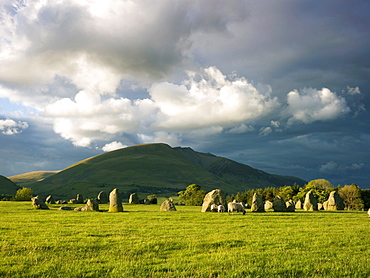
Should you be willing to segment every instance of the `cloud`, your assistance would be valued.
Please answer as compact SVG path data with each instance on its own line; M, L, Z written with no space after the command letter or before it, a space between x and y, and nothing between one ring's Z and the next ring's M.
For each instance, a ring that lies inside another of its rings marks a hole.
M9 135L13 135L19 133L21 133L24 129L28 128L28 123L19 121L17 122L11 119L7 119L3 120L0 120L0 130L2 134Z
M333 161L330 161L320 166L319 167L319 171L325 173L335 172L338 171L342 171L359 170L363 168L365 164L363 163L353 163L349 165L345 165L339 164Z
M227 132L229 133L236 134L240 134L248 132L251 132L255 130L255 128L253 126L249 125L247 125L243 123L243 124L240 125L232 128Z
M112 142L107 144L102 147L102 149L104 152L108 152L119 149L127 147L127 146L122 144L121 142L114 141Z
M326 88L319 90L311 88L307 88L299 92L296 90L289 92L287 96L287 102L288 106L286 111L289 115L288 124L292 124L295 122L302 122L306 124L318 121L322 121L333 120L350 112L350 110L345 99L336 95L335 93Z

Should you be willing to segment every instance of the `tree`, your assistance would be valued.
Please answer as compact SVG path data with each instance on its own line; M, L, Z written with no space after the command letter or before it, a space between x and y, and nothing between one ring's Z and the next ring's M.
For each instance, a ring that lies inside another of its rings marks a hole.
M23 187L25 188L18 189L14 198L15 201L30 201L33 196L33 190L30 188Z
M355 184L351 184L353 185L345 185L344 187L340 188L338 192L340 195L344 200L345 205L345 209L350 210L361 210L364 208L364 204L362 199L361 198L361 189Z
M205 195L206 195L206 191L202 190L200 185L194 184L192 184L188 186L185 191L182 191L178 192L179 197L184 201L185 205L189 205L198 206L202 205L203 200Z
M315 197L319 203L323 203L324 202L328 199L330 192L334 190L334 186L328 181L324 179L316 179L318 180L313 180L311 181L302 188L300 188L298 193L293 199L294 201L298 201L299 199L302 203L304 200L305 196L308 192L312 190Z

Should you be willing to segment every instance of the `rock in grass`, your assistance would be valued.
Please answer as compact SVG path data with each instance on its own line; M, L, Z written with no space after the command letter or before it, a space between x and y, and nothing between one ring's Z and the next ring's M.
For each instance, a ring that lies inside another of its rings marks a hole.
M99 205L97 200L95 199L88 199L86 205L86 207L85 205L87 211L99 211Z
M82 206L84 207L77 207L73 210L76 211L86 211L87 210L86 206Z
M266 202L265 200L264 209L267 210L274 208L273 207L273 203L272 202L267 200Z
M109 196L110 204L109 208L109 212L123 212L123 207L120 195L118 190L117 188L112 190Z
M344 201L342 197L336 191L332 191L329 196L328 200L323 204L325 210L344 210Z
M299 200L298 200L295 205L295 208L298 209L302 209L302 202Z
M138 193L132 193L129 198L129 203L132 204L139 204L139 198L137 194Z
M78 204L83 204L84 203L83 196L81 194L77 194L77 195L76 199Z
M63 210L70 211L73 209L71 207L67 206L61 206L63 207L59 207L58 210Z
M56 203L52 195L49 195L46 199L46 201L44 202L51 204L55 204Z
M275 212L285 212L286 210L286 205L284 199L280 196L276 196L273 201L273 208Z
M308 192L305 197L304 206L303 205L304 210L309 211L317 211L318 209L318 204L316 199L313 194L312 190Z
M107 204L108 202L108 197L106 193L107 192L102 191L100 192L99 193L97 197L98 202L101 204Z
M263 198L262 200L262 196L256 193L254 193L252 201L251 210L251 212L265 212Z
M174 204L173 205L173 201L172 198L168 198L170 199L167 199L162 203L160 207L160 211L176 211L176 208Z
M41 198L38 194L38 196L31 198L32 204L35 208L39 209L43 209L47 210L50 208L44 203L43 198Z
M218 206L219 205L226 205L226 198L224 193L220 189L216 189L211 191L206 194L203 200L202 209L201 211L204 212L211 211L211 206L214 204Z
M289 212L295 212L295 204L293 200L290 200L286 202L286 211Z

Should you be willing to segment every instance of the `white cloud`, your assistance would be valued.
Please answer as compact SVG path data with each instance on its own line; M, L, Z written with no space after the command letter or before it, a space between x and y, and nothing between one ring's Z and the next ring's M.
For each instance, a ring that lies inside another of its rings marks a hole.
M360 90L358 86L357 87L353 87L347 86L347 88L348 94L353 95L361 94Z
M273 131L271 127L264 127L260 129L259 135L262 136L266 136L272 133Z
M241 126L237 126L230 129L228 133L239 134L253 131L256 129L253 126L244 124L239 125Z
M19 133L21 133L24 129L28 128L28 123L19 121L17 122L11 119L6 119L4 120L0 120L0 132L1 130L2 134L9 135L13 135Z
M311 123L317 121L333 120L345 114L350 112L350 108L348 107L345 99L336 95L335 93L326 88L319 90L311 88L307 88L299 92L296 90L289 92L287 96L287 100L288 106L286 111L289 115L288 124L292 124L295 122Z
M127 146L122 144L121 142L114 141L110 143L109 143L102 147L102 150L105 152L107 152L123 148L127 147Z

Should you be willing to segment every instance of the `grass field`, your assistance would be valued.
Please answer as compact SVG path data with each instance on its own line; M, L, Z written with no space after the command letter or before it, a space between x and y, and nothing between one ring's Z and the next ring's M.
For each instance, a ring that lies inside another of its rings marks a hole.
M30 202L0 202L0 277L352 277L370 277L370 221L365 212L314 212L276 213L272 212L260 213L235 214L201 213L199 207L177 206L178 212L159 212L159 205L134 205L124 204L125 213L107 213L108 205L100 205L101 212L81 212L56 210L61 205L50 205L51 210L45 211L33 209Z

